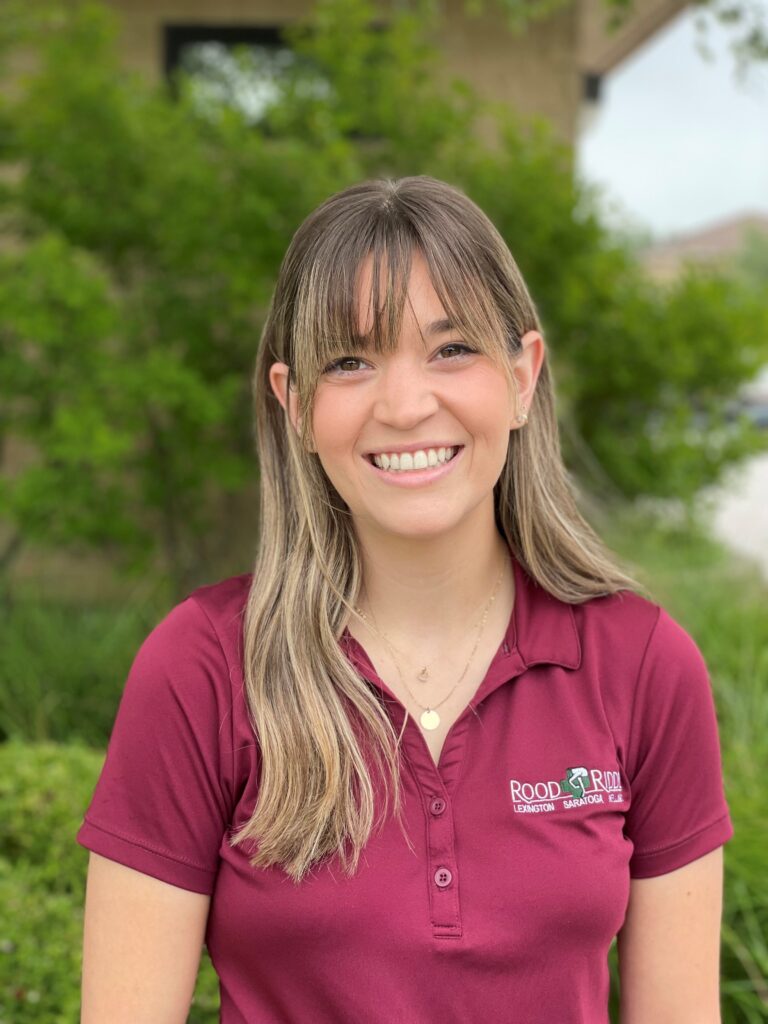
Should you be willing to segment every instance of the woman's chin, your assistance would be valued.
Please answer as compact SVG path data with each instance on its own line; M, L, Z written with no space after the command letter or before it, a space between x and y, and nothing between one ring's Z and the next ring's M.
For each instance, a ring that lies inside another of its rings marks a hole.
M424 510L420 513L416 510L395 520L383 520L377 517L367 516L367 530L373 529L382 538L388 536L401 542L408 541L427 543L431 541L436 541L455 534L460 521L453 517L449 518L443 516L439 517L431 516L428 510Z

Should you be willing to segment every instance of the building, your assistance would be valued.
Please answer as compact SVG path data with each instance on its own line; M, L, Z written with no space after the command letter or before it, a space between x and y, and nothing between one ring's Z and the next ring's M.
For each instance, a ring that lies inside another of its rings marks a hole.
M768 214L758 213L746 213L740 216L724 219L702 229L682 234L676 234L641 251L641 260L650 275L660 281L669 281L675 278L686 264L696 264L714 269L725 269L746 244L751 233L764 235L768 241Z
M516 35L503 27L500 3L486 0L484 13L475 17L466 14L464 0L445 0L442 32L437 43L446 73L466 79L484 96L510 104L525 114L537 114L549 119L564 142L575 140L582 105L598 102L602 78L687 5L679 0L634 0L630 13L616 30L608 27L609 5L603 0L564 0L559 10L529 24L524 33ZM203 43L246 43L276 52L281 48L280 28L312 10L308 0L234 0L215 4L208 0L107 0L122 22L122 50L127 65L146 74L149 79L158 79L183 61L186 53Z

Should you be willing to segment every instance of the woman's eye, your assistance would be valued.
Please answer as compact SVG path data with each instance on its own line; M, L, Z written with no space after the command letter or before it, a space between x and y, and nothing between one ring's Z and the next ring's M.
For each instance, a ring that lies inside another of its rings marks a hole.
M325 368L324 373L336 373L339 375L348 375L355 371L342 370L341 366L346 363L362 363L363 361L355 357L341 357L330 364Z
M446 349L462 350L458 356L454 356L450 358L457 358L469 354L475 354L475 350L472 349L464 343L449 343L440 350L440 351L445 353Z
M365 361L356 357L345 356L338 359L328 365L322 373L341 376L345 375L350 376L356 372L356 367L344 369L344 364L354 364L363 365ZM439 354L441 355L447 351L454 350L454 354L446 357L450 359L459 359L472 354L476 354L475 350L463 343L455 343L448 343L440 349Z

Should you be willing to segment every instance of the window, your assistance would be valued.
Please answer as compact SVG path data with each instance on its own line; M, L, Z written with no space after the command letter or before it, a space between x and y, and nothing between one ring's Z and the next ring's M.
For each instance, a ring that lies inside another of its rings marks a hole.
M175 94L174 71L181 69L193 77L192 96L202 112L224 105L232 106L242 112L248 122L255 125L262 121L267 112L280 98L289 82L307 94L325 95L331 86L318 70L310 67L283 39L280 28L275 26L165 25L164 30L164 72Z

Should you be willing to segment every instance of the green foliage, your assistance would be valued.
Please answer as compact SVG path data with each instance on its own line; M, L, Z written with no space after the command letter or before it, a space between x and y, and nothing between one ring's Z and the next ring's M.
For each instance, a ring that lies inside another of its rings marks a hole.
M71 826L82 811L103 760L84 748L74 745L60 748L52 744L30 747L12 741L0 745L0 801L3 811L0 821L0 857L7 863L24 866L36 872L36 880L49 893L65 894L74 892L73 880L83 871L84 850L72 842Z
M738 254L735 262L734 271L737 277L764 294L768 286L768 233L752 228L747 234L742 250Z
M628 246L609 234L596 214L595 191L573 177L572 154L541 120L523 121L501 105L481 101L467 84L445 76L432 40L439 26L436 7L399 8L382 24L370 0L318 0L309 18L288 30L298 57L281 78L282 92L255 124L227 102L201 101L189 76L177 75L175 97L119 67L114 16L98 3L75 4L53 33L33 35L40 62L3 112L9 128L0 155L24 168L0 197L0 210L18 243L0 259L0 429L18 435L40 455L0 486L0 514L17 542L100 548L115 556L125 571L144 574L158 563L179 597L200 577L215 574L235 522L231 501L254 477L249 378L263 320L284 249L300 221L327 195L365 176L425 173L457 183L488 212L511 247L540 310L557 382L564 457L592 490L611 497L675 496L689 503L729 465L768 445L748 422L726 422L726 408L738 389L768 357L767 313L763 295L743 281L692 272L669 290L647 281ZM490 125L497 141L483 140Z
M0 364L13 371L0 379L4 405L15 401L19 382L26 386L27 413L14 418L14 432L33 443L44 458L4 485L0 509L25 539L57 545L80 541L112 550L133 573L145 572L158 548L179 593L226 536L226 495L240 491L252 475L248 379L262 315L286 241L305 212L327 195L350 170L349 150L342 143L319 150L299 138L267 142L232 113L212 121L117 69L111 21L99 6L84 5L71 25L45 42L41 62L13 112L12 158L23 160L25 171L9 203L26 245L5 258L6 295L12 304L0 317ZM57 373L38 365L64 350ZM50 376L43 391L36 388L43 374Z
M90 254L74 248L60 233L45 230L21 250L0 253L0 376L3 398L0 431L32 440L45 457L31 463L22 475L0 486L0 516L23 526L25 540L67 545L77 540L97 546L112 541L134 550L146 547L148 537L130 514L132 487L130 481L118 477L134 444L136 417L131 418L123 400L123 382L117 380L107 347L117 327L116 311L108 293L109 282Z
M0 857L0 913L4 922L0 929L0 1020L23 1023L68 1024L79 1018L80 999L78 986L72 984L72 979L79 976L82 938L82 900L76 902L72 894L47 891L37 872L23 865L13 865Z
M88 852L74 840L103 762L103 754L75 744L64 746L10 742L0 745L0 971L0 1020L23 1024L69 1024L79 1018L84 895ZM206 953L203 958L189 1020L194 1024L213 1024L217 1020L218 981Z
M718 481L726 467L768 447L768 439L747 420L729 423L726 413L736 391L768 358L768 302L744 285L692 268L664 292L618 262L608 266L602 284L613 285L612 302L596 306L592 317L584 316L589 304L581 301L566 336L578 362L578 371L571 376L573 424L611 481L625 496L656 495L694 503L702 486Z
M167 611L171 599L162 587L152 600L110 604L106 601L71 604L47 598L40 588L30 587L7 600L2 608L3 641L0 645L0 741L12 738L41 742L76 741L95 748L106 747L125 680L140 643Z
M28 747L20 743L0 744L0 922L0 1019L17 1022L71 1022L79 1017L79 985L72 982L80 977L83 892L87 854L73 839L103 759L101 755L76 747Z
M312 138L321 145L343 138L353 142L361 176L431 173L442 153L470 140L483 105L467 84L458 79L442 80L439 71L439 51L432 40L440 29L437 14L423 6L401 11L385 25L377 21L378 7L370 0L321 0L307 17L286 29L286 39L303 60L286 79L283 94L268 113L265 129L272 134ZM327 90L311 92L305 87L305 68L310 68L328 84Z

